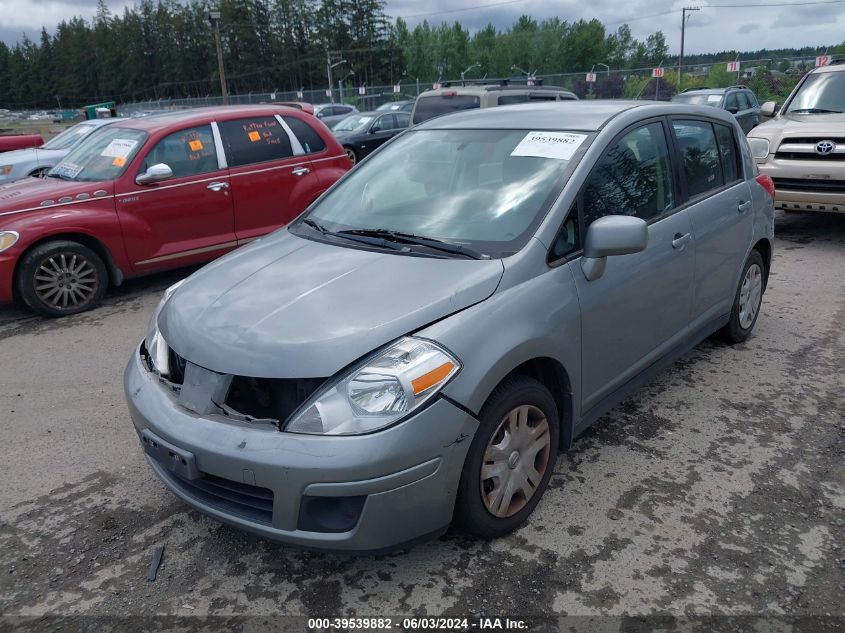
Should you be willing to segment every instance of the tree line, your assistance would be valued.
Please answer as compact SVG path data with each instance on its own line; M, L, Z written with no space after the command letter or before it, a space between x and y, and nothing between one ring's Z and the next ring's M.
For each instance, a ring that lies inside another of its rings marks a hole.
M417 81L428 84L440 78L456 78L466 69L468 78L513 76L525 72L543 74L586 71L600 63L617 70L672 63L663 33L658 31L641 41L633 37L627 24L611 32L598 20L565 21L557 17L539 21L525 15L510 27L501 31L490 24L472 34L458 22L435 24L424 21L411 28L402 18L392 19L386 14L384 0L219 0L220 26L229 92L236 93L284 91L325 88L327 61L335 65L334 78L352 86L381 85ZM0 107L12 109L33 108L68 108L105 100L127 101L216 95L220 92L214 36L208 20L209 2L194 0L143 0L114 16L102 0L91 20L78 17L61 22L52 34L43 28L36 42L25 37L13 47L0 42Z

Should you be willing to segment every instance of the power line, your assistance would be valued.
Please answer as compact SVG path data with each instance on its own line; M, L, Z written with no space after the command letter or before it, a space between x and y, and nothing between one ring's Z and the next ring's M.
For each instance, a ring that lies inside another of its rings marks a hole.
M506 0L507 1L472 6L434 12L397 16L404 19L421 17L425 17L437 15L468 11L522 3L527 0Z

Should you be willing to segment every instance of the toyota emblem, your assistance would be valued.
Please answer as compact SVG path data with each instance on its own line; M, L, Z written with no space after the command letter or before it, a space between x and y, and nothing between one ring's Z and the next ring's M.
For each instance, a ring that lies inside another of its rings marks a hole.
M822 140L816 144L815 149L816 153L820 155L828 155L834 152L836 148L836 144L831 140Z

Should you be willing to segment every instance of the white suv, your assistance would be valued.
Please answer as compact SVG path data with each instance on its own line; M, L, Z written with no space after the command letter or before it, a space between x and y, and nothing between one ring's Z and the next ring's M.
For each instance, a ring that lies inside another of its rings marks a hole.
M750 131L748 137L754 158L761 172L772 177L776 190L775 207L787 211L807 211L845 213L845 60L835 60L831 65L817 68L805 75L773 118ZM765 102L760 111L765 117L775 114L775 102Z

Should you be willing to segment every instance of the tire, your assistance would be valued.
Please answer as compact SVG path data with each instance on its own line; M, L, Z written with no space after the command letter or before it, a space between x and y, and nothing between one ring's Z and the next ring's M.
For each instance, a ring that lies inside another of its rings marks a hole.
M89 310L98 304L106 291L108 283L108 274L104 262L93 250L77 242L61 240L45 243L34 248L22 258L17 270L17 285L20 295L29 308L38 313L50 317L61 317Z
M458 490L455 515L456 525L471 534L486 539L496 538L510 533L526 521L535 508L548 485L555 463L559 442L559 416L554 398L545 386L530 377L517 375L507 379L497 387L483 407L479 415L480 423L467 455ZM544 418L547 429L533 438L526 434L521 440L531 442L527 447L538 446L546 440L545 447L534 453L534 477L526 477L528 460L525 445L514 447L513 423L528 419L528 425L522 425L521 429L542 428ZM482 478L483 465L488 473L498 471L504 476ZM506 504L508 484L519 488ZM520 485L527 483L529 489L536 484L529 496ZM502 456L500 460L489 460L496 453ZM523 410L527 415L521 416Z
M754 249L749 256L743 269L738 287L735 294L729 321L719 332L719 337L731 344L738 344L748 339L755 325L760 309L765 281L765 268L761 254Z
M343 146L344 151L345 151L347 156L351 162L353 166L358 163L358 155L356 151L352 147L348 146Z

